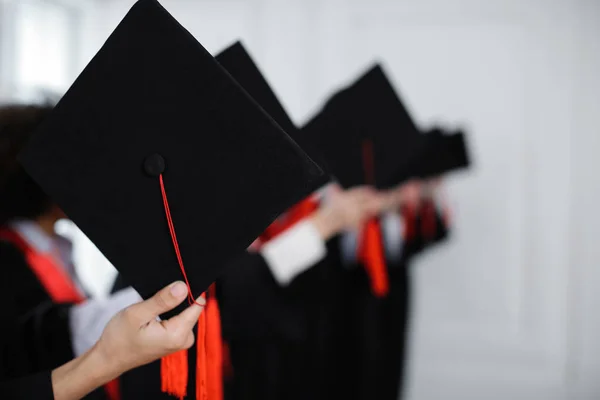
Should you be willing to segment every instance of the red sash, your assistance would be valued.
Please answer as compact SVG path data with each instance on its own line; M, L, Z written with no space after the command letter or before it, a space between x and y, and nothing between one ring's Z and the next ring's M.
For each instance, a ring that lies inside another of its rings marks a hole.
M296 224L309 216L318 209L319 203L313 196L309 196L295 205L286 212L285 215L273 222L261 235L259 239L259 246L263 245L289 229Z
M86 300L86 298L77 287L71 278L63 268L61 268L59 262L50 254L36 252L18 233L8 229L0 229L0 239L9 242L22 252L28 265L54 303L70 303L79 304ZM104 385L105 392L110 400L120 400L118 378Z

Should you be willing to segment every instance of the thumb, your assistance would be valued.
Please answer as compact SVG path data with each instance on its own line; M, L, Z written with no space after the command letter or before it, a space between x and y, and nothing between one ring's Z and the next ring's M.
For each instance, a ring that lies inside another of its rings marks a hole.
M174 334L182 334L191 331L198 320L206 302L205 298L202 296L196 300L196 302L179 314L164 322L165 327Z
M179 280L162 289L149 299L130 307L130 313L140 320L138 321L142 324L149 322L164 313L173 309L183 302L186 297L187 291L187 285Z

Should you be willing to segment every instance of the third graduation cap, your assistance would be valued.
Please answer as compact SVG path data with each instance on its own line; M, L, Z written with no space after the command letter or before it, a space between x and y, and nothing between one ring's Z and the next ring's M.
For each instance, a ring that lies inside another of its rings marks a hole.
M316 188L322 179L322 172L224 70L205 49L154 0L140 0L130 11L65 95L20 156L27 171L96 245L145 299L169 283L183 278L174 248L167 215L171 218L191 289L195 297L207 289L227 260L243 251L280 213Z

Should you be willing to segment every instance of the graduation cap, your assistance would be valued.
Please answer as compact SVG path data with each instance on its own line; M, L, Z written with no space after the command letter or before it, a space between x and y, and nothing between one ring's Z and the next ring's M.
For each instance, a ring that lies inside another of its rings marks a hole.
M428 178L468 168L470 165L465 133L461 131L451 132L439 127L435 127L422 134L423 138L427 143L424 153L417 161L417 165L414 166L414 175L423 178Z
M404 180L407 168L415 157L423 151L424 141L417 135L419 131L406 110L380 65L375 65L354 83L348 87L336 93L316 116L304 126L297 140L313 159L320 163L345 187L367 184L371 184L381 189L392 187Z
M301 136L299 130L292 121L264 76L243 45L238 41L217 55L216 59L249 94L267 113L271 115L280 126L296 140ZM260 237L261 242L265 242L280 234L296 223L313 213L318 206L318 201L311 196L298 203L286 212L285 221L275 221ZM331 181L329 175L323 174L319 187Z
M126 277L145 298L182 275L176 266L161 195L158 175L163 174L180 246L189 269L188 276L192 288L200 293L212 282L227 259L244 250L280 212L314 188L323 173L299 148L247 95L215 61L211 55L154 0L142 0L135 5L61 100L21 155L23 166Z
M197 41L156 0L140 0L132 8L40 127L20 157L25 169L92 241L143 297L147 298L169 283L186 277L194 297L205 291L218 276L228 260L242 253L263 230L284 210L316 189L324 174L247 94Z
M267 81L241 42L238 41L214 57L224 69L225 68L228 72L249 94L281 127L285 131L291 135L295 135L297 128L290 118Z

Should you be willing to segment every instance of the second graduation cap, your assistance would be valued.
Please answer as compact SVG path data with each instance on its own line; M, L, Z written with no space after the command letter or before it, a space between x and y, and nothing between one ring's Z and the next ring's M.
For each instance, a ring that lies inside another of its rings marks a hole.
M304 149L304 145L300 131L288 115L275 93L242 43L238 41L214 57L266 112ZM324 186L329 180L329 175L323 174L321 182Z
M249 94L288 134L293 135L297 129L270 86L245 48L242 43L238 41L214 57L224 69L225 68L228 72Z
M193 295L198 296L216 279L227 260L243 251L284 210L317 188L323 173L222 68L207 51L154 0L140 0L130 11L58 104L24 151L20 158L27 171L94 243L145 299L169 283L183 278L177 258L166 213L170 214Z
M423 150L424 144L416 134L418 129L406 111L381 67L376 65L363 75L356 82L332 96L321 112L305 125L297 139L316 161L323 164L332 175L345 187L367 184L383 189L394 186L403 181L406 168L412 158Z

